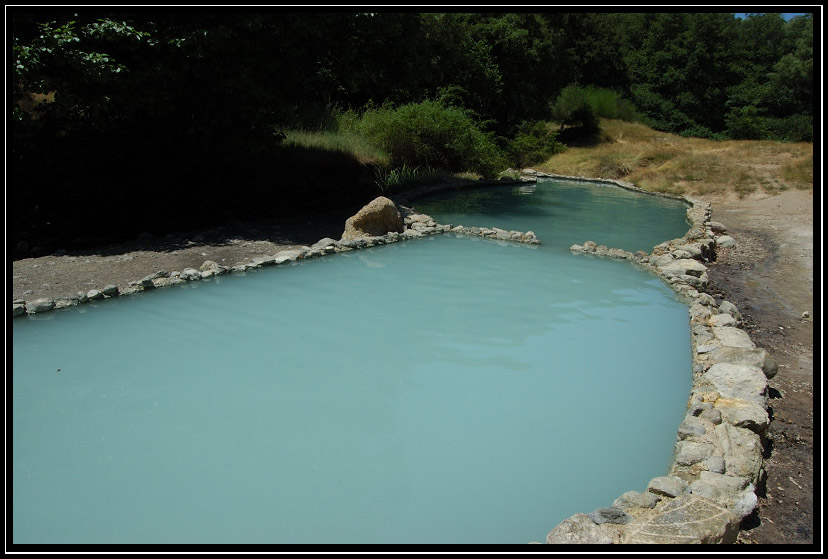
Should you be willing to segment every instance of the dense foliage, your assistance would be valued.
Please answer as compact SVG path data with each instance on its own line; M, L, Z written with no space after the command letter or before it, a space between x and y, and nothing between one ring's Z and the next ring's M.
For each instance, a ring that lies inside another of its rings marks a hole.
M810 15L786 21L778 14L755 14L741 20L729 13L333 13L227 9L129 10L53 7L7 9L12 38L12 101L9 208L14 239L79 245L97 240L206 225L242 215L270 215L328 204L357 206L373 193L375 169L346 154L282 141L290 130L335 130L342 127L342 114L352 114L349 131L359 131L389 153L391 169L440 168L492 176L505 166L530 164L560 150L563 128L595 128L599 117L637 119L668 132L714 138L760 138L810 141L813 136L813 19Z

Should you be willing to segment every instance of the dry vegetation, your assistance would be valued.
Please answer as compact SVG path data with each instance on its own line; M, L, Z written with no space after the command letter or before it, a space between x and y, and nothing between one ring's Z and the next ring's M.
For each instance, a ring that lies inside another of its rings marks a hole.
M574 147L552 157L543 164L533 167L540 171L565 175L622 179L648 190L677 194L707 194L735 192L742 197L760 188L771 193L792 188L808 190L813 189L813 143L787 143L768 141L716 141L694 138L686 138L654 130L642 124L611 120L602 120L602 143L589 147Z

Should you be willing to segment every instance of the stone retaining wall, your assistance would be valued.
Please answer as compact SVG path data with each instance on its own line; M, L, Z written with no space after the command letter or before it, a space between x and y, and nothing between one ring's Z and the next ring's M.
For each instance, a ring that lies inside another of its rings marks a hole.
M710 220L710 204L689 198L673 197L688 201L687 217L690 228L684 237L664 242L654 247L651 254L640 252L632 253L587 241L569 248L574 253L627 260L663 279L688 307L693 359L693 382L684 419L679 427L671 465L666 475L652 479L645 491L627 491L606 507L584 514L575 514L552 529L546 537L546 543L610 544L615 543L735 543L743 519L753 513L757 506L756 488L763 480L763 458L764 436L769 423L767 408L767 380L776 374L777 368L764 349L757 348L745 331L739 328L741 316L734 304L727 301L717 301L704 290L708 282L705 263L714 260L718 241L733 242L722 225ZM646 192L621 181L595 180L640 192ZM532 173L536 177L591 181L583 178Z
M729 301L718 301L703 291L708 281L705 263L714 259L717 241L733 242L721 224L710 221L710 204L696 200L672 196L690 203L687 213L689 229L685 236L656 245L651 254L605 247L588 240L569 249L574 253L627 260L663 279L689 308L693 357L693 382L684 420L679 427L671 466L665 476L652 479L644 491L630 490L596 511L575 514L554 527L545 538L547 543L611 544L616 543L735 543L741 521L757 507L756 488L763 476L762 460L764 435L770 421L767 411L767 382L777 371L764 349L757 349L740 325L741 315ZM322 239L313 245L258 258L246 264L227 267L206 260L199 270L159 271L121 287L113 286L56 299L17 300L12 303L12 316L42 313L91 301L125 295L275 265L288 265L300 260L436 234L478 236L500 242L541 243L534 233L436 223L432 218L408 208L409 201L436 191L496 184L505 185L536 181L538 177L602 183L653 195L622 181L543 174L527 169L520 180L454 183L425 187L394 198L406 223L403 232L351 240Z

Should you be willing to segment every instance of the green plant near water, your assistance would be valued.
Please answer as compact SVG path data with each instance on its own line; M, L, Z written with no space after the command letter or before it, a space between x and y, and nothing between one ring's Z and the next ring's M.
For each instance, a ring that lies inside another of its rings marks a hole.
M451 177L462 178L459 174L451 174L430 167L424 168L417 166L411 166L405 164L400 168L389 168L378 166L374 168L375 183L383 195L387 195L391 193L413 188L446 180Z
M368 107L358 120L350 118L348 124L355 131L370 139L375 145L389 154L391 167L395 169L424 167L443 170L451 173L473 171L485 177L492 177L505 166L505 158L495 142L492 134L483 131L482 126L465 110L433 100L399 106L387 102L380 107Z

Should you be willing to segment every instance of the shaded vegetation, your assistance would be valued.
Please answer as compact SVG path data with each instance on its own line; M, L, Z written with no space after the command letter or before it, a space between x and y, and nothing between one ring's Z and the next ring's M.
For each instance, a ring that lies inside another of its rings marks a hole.
M441 173L495 177L507 167L535 166L569 146L603 146L607 139L606 119L634 121L686 138L813 141L813 16L783 20L779 14L752 14L743 20L726 13L364 13L236 9L30 8L8 8L12 48L10 146L7 208L13 247L68 248L121 240L145 231L156 233L215 224L234 217L273 217L313 208L358 206L379 192ZM624 176L665 165L658 157L603 154L595 164L607 174ZM801 184L807 158L789 162L791 182ZM679 172L677 180L694 182Z

